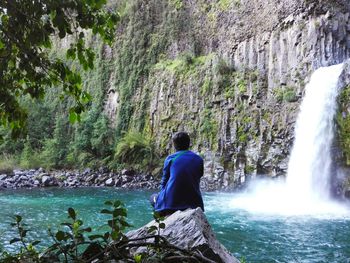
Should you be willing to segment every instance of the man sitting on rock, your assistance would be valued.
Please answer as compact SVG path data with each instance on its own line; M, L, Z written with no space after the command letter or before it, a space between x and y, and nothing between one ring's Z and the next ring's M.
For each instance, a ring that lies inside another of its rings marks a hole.
M163 173L161 183L161 189L159 193L151 196L151 202L154 207L156 212L159 212L163 216L169 215L178 210L184 210L188 208L195 208L200 207L204 212L204 207L200 189L200 179L203 175L203 159L198 155L189 150L190 144L190 136L185 132L178 132L172 137L173 144L177 152L167 157L164 163Z

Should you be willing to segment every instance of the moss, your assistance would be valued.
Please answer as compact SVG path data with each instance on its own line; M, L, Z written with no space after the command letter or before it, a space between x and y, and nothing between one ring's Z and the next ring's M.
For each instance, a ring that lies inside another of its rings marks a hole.
M336 117L336 121L338 129L338 138L341 149L343 153L344 163L345 161L346 165L350 165L350 115L347 111L347 109L350 105L350 85L343 89L338 98L339 105L339 109Z
M212 89L212 82L210 78L208 77L206 77L202 85L201 86L201 95L203 96L209 93L210 93L210 92Z
M235 87L233 86L227 86L225 92L225 99L234 99L235 95Z
M276 100L276 101L280 103L285 102L294 102L298 100L295 90L295 88L291 87L281 87L279 88L275 88L274 92L273 93Z
M248 174L252 174L255 170L256 169L255 166L251 165L246 165L244 171L245 169L245 173Z
M117 140L121 138L122 133L132 128L141 131L145 128L148 113L146 109L150 100L148 97L151 92L144 92L142 100L144 102L139 104L130 103L137 90L142 84L145 78L149 75L150 71L159 60L166 49L171 42L171 36L176 37L176 32L182 31L178 27L182 26L177 22L180 16L177 12L173 12L172 1L156 10L154 5L146 5L147 10L140 10L138 7L142 0L134 0L131 8L129 8L130 15L125 18L123 22L126 26L125 32L117 45L118 55L116 62L116 74L117 78L115 84L120 96L120 101L128 103L121 103L118 112L116 128L116 134ZM154 22L151 18L155 11L163 12L164 20L154 29ZM178 4L183 1L176 1L173 3ZM131 123L131 119L137 119Z
M206 108L201 112L200 117L200 131L202 136L202 140L209 142L210 145L215 148L215 147L214 143L218 135L219 126L216 118L214 118L212 110Z
M240 94L243 94L247 92L247 81L244 79L240 79L238 82L238 90Z
M183 8L184 4L182 0L170 0L170 2L174 7L176 10L179 10Z

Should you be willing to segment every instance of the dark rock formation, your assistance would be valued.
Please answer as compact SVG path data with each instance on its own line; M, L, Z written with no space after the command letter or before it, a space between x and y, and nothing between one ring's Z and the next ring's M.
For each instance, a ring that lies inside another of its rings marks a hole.
M204 214L200 208L195 209L190 209L183 211L178 211L167 217L164 221L166 227L161 233L171 244L184 249L194 250L198 250L206 257L218 263L239 263L239 261L229 253L225 247L217 240ZM152 225L156 225L154 220L140 229L131 231L126 234L127 237L131 239L144 237L149 235L148 230ZM136 254L141 252L145 249L141 247L131 252Z

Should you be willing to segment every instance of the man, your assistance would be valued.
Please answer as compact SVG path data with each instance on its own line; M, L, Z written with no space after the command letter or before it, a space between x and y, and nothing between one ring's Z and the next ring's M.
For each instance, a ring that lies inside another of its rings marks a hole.
M204 207L200 189L200 179L203 175L203 159L198 155L189 150L190 142L189 135L185 132L178 132L172 137L173 144L177 152L167 157L164 163L163 173L161 183L161 189L158 194L152 195L151 200L152 205L154 205L155 211L159 212L163 215L168 215L178 210L184 210L188 208L195 208L200 207L204 212Z

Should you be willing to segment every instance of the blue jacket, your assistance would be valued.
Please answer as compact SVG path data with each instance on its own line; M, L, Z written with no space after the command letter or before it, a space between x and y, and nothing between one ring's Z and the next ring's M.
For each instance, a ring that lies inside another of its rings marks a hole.
M167 157L164 163L163 174L161 182L161 191L159 192L155 206L155 211L174 210L183 210L189 208L195 208L200 207L204 212L204 207L200 189L200 179L203 175L203 159L198 155L190 151L179 151Z

